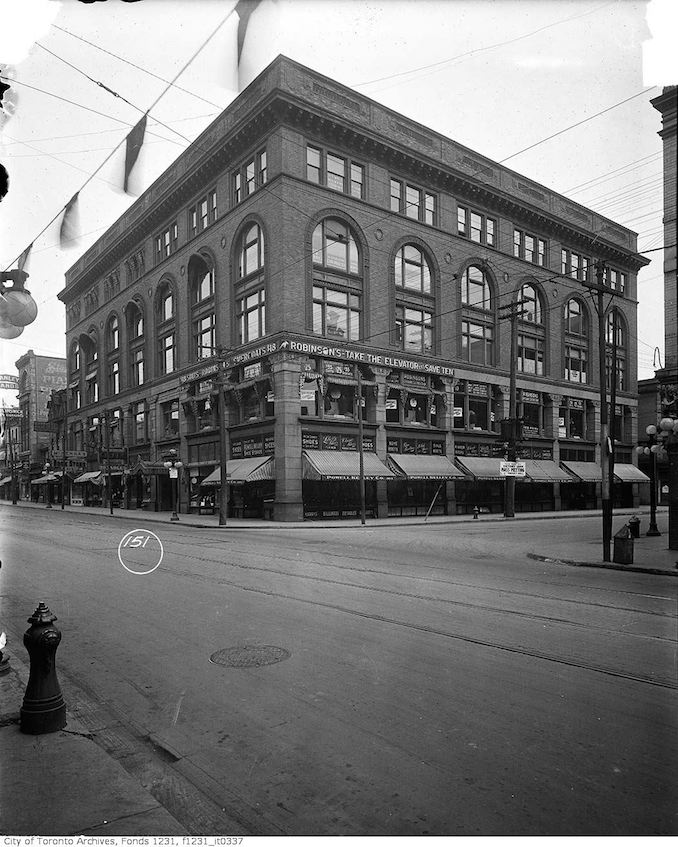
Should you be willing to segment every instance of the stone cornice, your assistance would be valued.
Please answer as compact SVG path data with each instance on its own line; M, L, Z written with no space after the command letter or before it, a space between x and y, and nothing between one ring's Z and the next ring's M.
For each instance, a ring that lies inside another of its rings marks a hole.
M508 169L360 95L287 60L275 61L149 188L67 272L67 286L57 295L65 304L107 273L139 244L176 216L178 210L226 168L234 165L258 141L280 123L329 139L334 146L351 150L368 160L378 160L390 169L509 218L515 222L562 239L569 246L591 251L598 257L637 270L649 262L628 248L601 240L606 231L618 241L630 243L634 233ZM280 73L288 64L302 74L305 81L314 81L314 96L287 91ZM316 90L322 88L320 81L333 88L327 90L343 107L331 113ZM566 216L582 219L582 227L566 220ZM374 130L372 116L377 115L379 128Z

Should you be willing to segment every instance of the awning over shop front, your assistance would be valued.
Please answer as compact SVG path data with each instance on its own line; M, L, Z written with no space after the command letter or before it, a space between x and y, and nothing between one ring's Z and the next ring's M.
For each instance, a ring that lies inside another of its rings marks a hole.
M575 476L578 481L587 482L600 482L602 473L600 465L594 462L567 461L563 461L562 464L567 471Z
M633 464L619 463L615 463L614 468L614 474L617 480L621 482L635 482L639 483L644 482L650 482L650 478Z
M59 471L47 474L42 477L32 480L31 481L31 485L45 484L58 481L61 479L62 473Z
M439 455L426 455L389 453L387 459L391 467L397 474L405 476L409 479L419 479L442 480L463 478L464 474L445 456Z
M0 486L6 485L12 481L12 477L11 476L7 476L1 479L0 480Z
M505 478L500 475L500 458L478 457L457 457L456 461L465 472L471 477L482 480L501 480Z
M565 471L558 466L555 462L548 460L533 460L525 459L526 473L530 480L536 482L574 482L573 478Z
M358 451L304 450L302 454L303 458L303 478L315 480L356 480L360 478L359 455ZM390 479L397 475L379 460L375 453L369 452L363 452L363 474L365 479Z
M274 479L273 466L273 460L271 456L260 456L256 457L228 460L227 465L227 484L232 485L242 485L246 483ZM201 482L202 486L221 486L221 469L218 467Z
M98 486L102 482L101 475L101 471L93 471L91 472L86 472L75 478L73 482L74 484L90 482Z

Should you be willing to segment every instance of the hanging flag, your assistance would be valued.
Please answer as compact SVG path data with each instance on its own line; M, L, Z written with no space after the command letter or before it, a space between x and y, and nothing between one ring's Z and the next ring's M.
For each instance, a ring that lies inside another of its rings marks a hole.
M124 192L128 193L128 185L131 172L136 162L144 140L147 118L146 113L142 118L126 137L126 149L123 186Z
M241 56L247 28L251 14L262 0L238 0L235 9L239 17L239 21L237 35L237 51L238 63L240 63Z
M241 91L244 86L242 83L243 77L240 66L243 49L250 17L258 5L260 4L261 0L238 0L235 9L239 17L237 33L237 52L238 74L238 86Z
M77 201L78 203L79 192L76 192L65 207L60 229L60 244L61 248L72 246L73 242L76 241L79 233L78 214Z
M29 256L33 246L33 241L22 253L18 260L17 266L19 270L25 270L29 259Z

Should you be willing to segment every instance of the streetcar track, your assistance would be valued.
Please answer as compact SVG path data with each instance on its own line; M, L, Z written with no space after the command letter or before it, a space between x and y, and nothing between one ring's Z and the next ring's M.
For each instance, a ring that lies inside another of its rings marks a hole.
M425 624L420 624L370 612L363 611L338 604L314 599L310 599L258 587L244 586L236 581L223 578L215 578L183 571L167 571L175 577L189 577L203 581L213 582L274 598L288 600L326 609L375 621L464 642L475 645L503 651L516 655L544 660L577 669L590 671L613 677L678 691L678 683L638 674L628 673L600 665L572 660L548 654L537 650L522 648L478 638L462 633L445 630Z

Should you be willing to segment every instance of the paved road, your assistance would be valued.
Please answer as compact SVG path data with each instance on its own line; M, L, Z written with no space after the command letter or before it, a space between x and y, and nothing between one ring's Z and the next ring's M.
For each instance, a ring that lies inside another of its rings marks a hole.
M272 834L577 834L668 834L677 832L676 579L666 576L571 568L525 558L563 533L596 533L592 522L562 520L496 524L314 530L221 531L148 526L161 535L165 556L153 574L131 575L118 561L118 543L139 521L32 511L28 521L17 512L3 513L2 621L16 644L37 601L44 600L58 616L63 638L57 659L66 700L102 745L145 784L192 832ZM209 660L217 652L237 647L240 660L253 657L284 659L258 667L228 667ZM152 546L135 552L142 569Z

